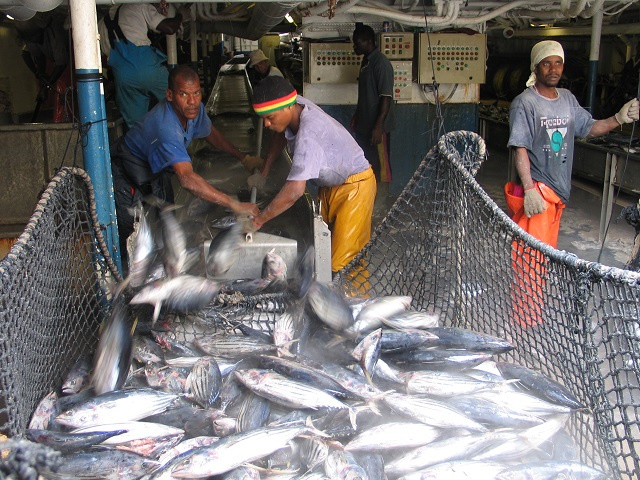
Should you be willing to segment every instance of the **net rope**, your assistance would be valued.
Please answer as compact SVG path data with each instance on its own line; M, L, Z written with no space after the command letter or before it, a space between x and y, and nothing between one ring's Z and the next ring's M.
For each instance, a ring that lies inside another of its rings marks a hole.
M440 312L443 325L468 328L505 338L518 347L503 358L538 370L566 386L588 408L572 416L568 429L581 448L579 461L607 472L613 478L632 479L640 469L639 455L640 361L639 327L640 274L582 260L574 255L554 249L523 232L489 197L473 178L487 154L483 140L472 132L452 132L444 135L428 154L360 254L333 280L346 294L362 296L412 295L412 309ZM120 279L106 251L97 220L91 186L85 173L77 169L64 169L51 181L23 235L0 265L2 295L0 309L0 379L3 400L0 423L5 434L21 437L38 402L51 390L58 387L78 356L95 348L99 325L109 312L109 281ZM208 308L191 317L174 319L185 327L172 329L177 337L195 335L202 329L235 328L228 318L242 319L243 323L269 331L274 312L282 312L292 299L288 293L230 299L218 297Z

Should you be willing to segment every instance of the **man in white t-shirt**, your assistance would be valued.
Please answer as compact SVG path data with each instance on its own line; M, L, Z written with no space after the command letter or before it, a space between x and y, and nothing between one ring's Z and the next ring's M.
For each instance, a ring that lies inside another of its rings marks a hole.
M98 25L102 53L107 57L107 63L112 69L115 78L116 92L116 102L127 125L130 129L148 112L151 99L154 98L158 101L164 98L168 83L168 71L166 67L166 54L152 46L148 34L148 30L169 35L176 33L182 23L182 15L165 2L156 4L128 4L112 7Z

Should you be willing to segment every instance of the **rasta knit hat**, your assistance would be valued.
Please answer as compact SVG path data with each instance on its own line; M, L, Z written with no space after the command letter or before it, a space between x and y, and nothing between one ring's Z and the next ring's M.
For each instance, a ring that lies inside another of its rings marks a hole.
M296 103L297 93L295 89L287 79L275 76L269 76L264 79L255 87L252 100L254 111L259 115L267 115L276 111L283 109Z

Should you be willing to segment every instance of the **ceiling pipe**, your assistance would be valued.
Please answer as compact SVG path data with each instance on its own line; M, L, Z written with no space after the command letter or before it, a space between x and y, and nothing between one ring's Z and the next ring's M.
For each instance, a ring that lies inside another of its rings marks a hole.
M278 2L272 2L268 3L256 3L253 9L249 22L213 21L201 24L201 32L212 32L225 34L251 40L257 40L266 34L272 28L280 23L288 13L298 5L298 3Z
M574 18L581 14L584 10L587 2L587 0L578 0L573 8L571 6L572 0L561 0L560 2L561 10L564 15L569 18Z
M605 0L595 0L590 6L586 7L582 13L581 12L580 17L585 18L589 18L593 17L596 13L601 11L604 5Z
M229 13L224 13L218 14L213 12L214 4L203 4L201 3L196 5L198 18L205 21L216 21L233 20L237 21L248 20L244 6L235 12Z
M416 26L425 26L425 24L431 26L440 26L452 24L457 18L459 13L460 1L447 2L447 10L445 15L440 17L427 17L396 12L396 13L371 7L357 5L347 10L346 13L353 14L359 13L385 17L389 20L396 21L405 25Z
M513 37L545 37L568 36L590 36L592 32L592 26L583 26L579 27L557 27L531 28L514 31ZM602 26L602 35L635 35L640 34L640 23L632 23L628 24L624 24L606 25Z

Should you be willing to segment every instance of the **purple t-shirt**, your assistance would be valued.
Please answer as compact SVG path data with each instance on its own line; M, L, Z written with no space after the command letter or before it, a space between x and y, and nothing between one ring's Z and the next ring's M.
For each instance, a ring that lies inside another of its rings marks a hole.
M287 128L284 134L293 153L293 162L287 180L310 180L321 187L329 187L342 185L349 176L365 171L369 168L369 164L365 157L363 152L349 132L337 121L312 102L298 95L297 103L304 106L300 118L299 131L295 134Z
M201 102L197 118L188 120L186 131L182 126L171 104L163 99L139 122L127 133L124 140L133 155L139 158L147 160L154 174L174 164L184 162L192 162L187 149L193 138L205 138L211 133L211 121L207 115L203 104Z
M510 108L510 134L508 147L525 147L529 155L532 180L542 182L554 190L565 204L569 201L575 136L586 137L595 122L589 112L580 106L574 95L567 89L557 89L559 98L549 99L538 94L530 87L514 99Z

